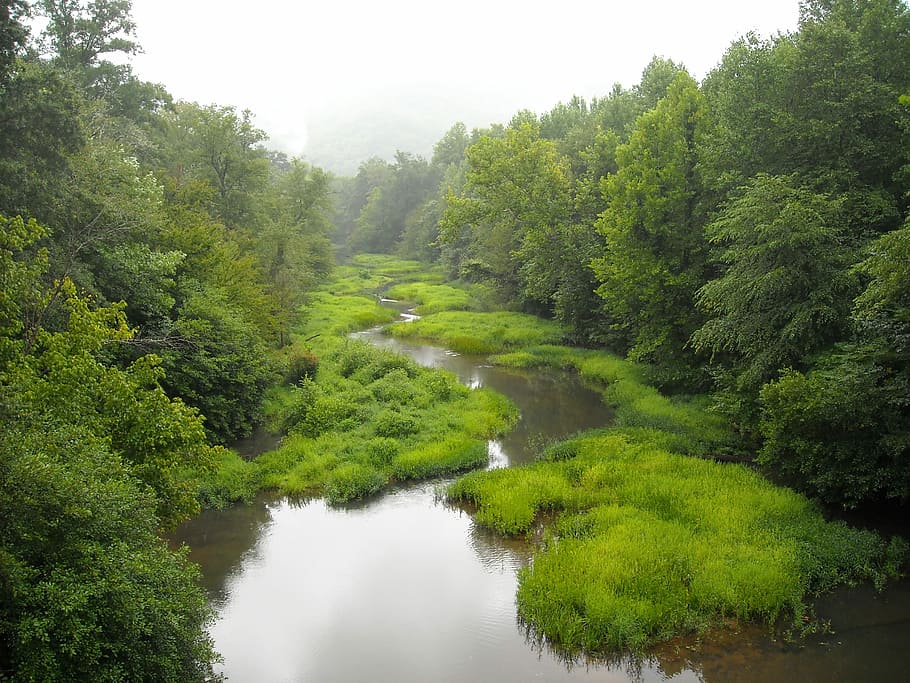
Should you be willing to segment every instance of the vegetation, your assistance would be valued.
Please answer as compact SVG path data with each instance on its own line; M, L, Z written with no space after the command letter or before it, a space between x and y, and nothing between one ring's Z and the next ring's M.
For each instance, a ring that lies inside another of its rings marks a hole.
M910 129L910 77L902 65L910 53L910 9L896 0L804 0L798 31L765 39L750 35L732 43L714 70L699 84L677 62L655 58L644 70L639 84L588 102L577 96L545 113L519 112L507 125L469 132L457 125L442 138L418 183L414 159L365 163L344 196L351 223L381 234L376 208L389 202L409 216L371 248L434 259L455 278L484 285L483 306L454 292L444 308L483 311L501 307L554 319L565 335L544 343L568 342L614 353L640 364L645 379L672 394L710 393L716 409L736 428L741 449L760 454L761 463L790 484L829 503L849 507L885 501L904 505L908 499L906 371L906 291L897 285L900 259L908 215L907 134ZM448 333L443 343L472 353L509 350L521 341L474 331ZM437 330L430 320L394 333L440 338L464 322L452 313ZM443 310L423 303L426 314ZM418 299L429 294L409 289Z
M557 324L537 318L529 314L506 312L475 313L454 311L444 311L430 317L415 321L407 325L394 326L386 329L390 335L401 338L420 338L437 340L456 352L472 354L487 354L525 346L559 341L562 331Z
M279 418L289 435L277 450L264 454L248 465L259 486L299 496L324 495L331 504L338 504L369 495L392 482L449 474L481 466L487 462L486 440L510 427L517 417L514 408L503 398L484 389L468 390L450 373L422 368L404 357L354 341L345 341L321 361L315 380L305 380L294 389Z
M320 169L268 149L250 111L174 100L163 87L137 79L126 58L138 50L128 1L11 0L0 9L0 465L0 678L15 680L207 680L213 676L208 611L183 555L168 551L157 535L205 505L248 499L264 487L341 502L369 495L391 482L468 470L484 462L484 440L510 426L517 416L501 398L345 337L351 331L394 320L381 295L411 300L427 318L388 329L394 336L436 339L458 352L491 354L507 365L569 367L600 384L620 427L550 448L542 462L523 470L469 475L450 494L476 506L479 520L505 533L526 533L542 511L562 513L543 552L521 578L519 609L541 634L567 646L595 650L634 646L725 618L800 617L805 596L843 582L892 575L903 550L865 533L823 523L813 505L739 467L685 459L682 454L747 459L799 490L835 507L906 503L910 497L910 185L910 8L898 0L803 0L798 31L763 40L751 34L733 43L701 84L670 59L653 59L637 85L588 102L577 97L540 115L521 111L507 124L474 131L453 124L428 160L400 151L392 163L368 159L353 178L332 178ZM249 464L223 448L264 422L288 433L280 448ZM333 246L351 260L333 274ZM43 32L32 36L26 17L38 15Z
M468 474L448 488L449 499L471 504L477 522L505 534L523 534L533 530L541 513L560 514L531 565L520 573L517 601L520 617L558 647L595 653L641 647L672 636L720 624L724 619L757 620L775 624L782 617L799 626L807 609L805 599L844 583L893 578L907 558L907 544L896 538L889 544L876 534L825 521L817 508L802 496L772 485L748 468L680 455L676 448L679 441L666 433L642 428L617 428L601 434L585 435L547 449L540 462L526 467Z

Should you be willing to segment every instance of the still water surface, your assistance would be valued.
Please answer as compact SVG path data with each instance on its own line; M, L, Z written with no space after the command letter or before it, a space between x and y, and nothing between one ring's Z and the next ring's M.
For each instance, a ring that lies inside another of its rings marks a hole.
M442 481L398 489L351 508L328 508L322 500L306 502L262 498L253 505L206 513L182 526L177 537L191 547L191 558L201 565L206 588L219 617L211 632L224 659L223 672L234 682L363 681L746 681L910 681L910 585L904 583L879 596L866 588L838 593L819 604L819 615L832 620L835 633L794 646L774 641L763 628L705 638L694 654L689 643L673 643L641 661L623 657L611 662L568 661L531 641L517 620L514 599L518 569L528 563L531 551L525 541L505 540L474 525L470 516L439 501L438 491ZM596 395L571 374L514 372L484 365L482 359L459 356L438 348L402 343L371 331L358 335L375 344L395 348L425 365L450 369L469 386L489 386L509 396L521 408L522 420L510 435L489 445L491 467L529 461L534 445L608 422L611 417Z

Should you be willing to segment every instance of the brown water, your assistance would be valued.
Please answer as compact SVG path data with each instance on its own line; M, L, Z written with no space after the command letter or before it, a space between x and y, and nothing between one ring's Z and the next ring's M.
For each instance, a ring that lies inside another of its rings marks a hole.
M394 490L357 506L333 510L320 501L304 503L267 499L221 512L208 512L182 526L178 534L202 569L205 586L219 616L212 632L230 682L363 681L700 681L716 683L730 681L910 681L910 583L899 584L880 596L866 588L838 592L818 604L819 616L832 622L833 633L792 646L773 639L764 628L704 637L698 642L673 642L643 660L622 657L609 662L569 661L530 641L517 619L514 601L518 569L529 561L530 549L525 542L504 540L474 524L470 516L439 501L437 492L443 481ZM534 445L608 422L610 417L596 394L571 375L506 371L438 348L401 343L370 332L359 335L376 344L394 347L428 366L449 368L470 386L490 386L518 403L523 418L512 435L490 445L491 467L528 461Z

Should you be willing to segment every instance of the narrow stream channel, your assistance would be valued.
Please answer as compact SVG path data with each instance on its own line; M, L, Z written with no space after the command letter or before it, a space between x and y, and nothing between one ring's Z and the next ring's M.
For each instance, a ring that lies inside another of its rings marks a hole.
M794 681L910 681L910 585L906 581L880 595L865 587L836 593L818 604L819 616L831 620L834 632L796 645L777 642L761 627L705 639L694 653L686 644L668 644L643 661L625 657L609 662L567 661L530 640L517 620L514 599L518 570L531 559L527 542L505 540L475 525L469 515L438 500L438 481L394 490L356 506L329 509L321 500L304 503L270 498L220 512L208 511L180 527L176 539L190 545L190 558L201 566L206 590L219 616L211 632L224 659L222 670L231 682L372 681L614 681ZM489 444L491 468L529 461L535 446L584 429L606 425L612 417L594 392L569 373L517 372L487 366L483 359L456 355L436 347L403 343L369 330L356 335L374 344L394 348L424 365L450 369L468 386L488 386L510 397L521 408L521 422L509 436Z

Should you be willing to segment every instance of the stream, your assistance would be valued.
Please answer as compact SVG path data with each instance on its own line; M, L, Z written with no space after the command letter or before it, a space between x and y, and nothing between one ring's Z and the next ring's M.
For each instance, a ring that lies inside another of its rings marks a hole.
M181 526L174 539L190 546L190 559L200 564L204 586L219 618L210 630L224 661L220 669L230 681L275 683L341 681L440 682L481 681L686 681L721 682L908 681L910 676L910 584L907 580L878 595L869 586L839 591L817 603L818 616L831 622L831 632L794 644L775 639L768 629L757 627L664 645L645 658L619 657L610 661L569 660L532 639L517 620L514 600L518 570L530 561L531 549L526 541L504 539L475 525L468 514L441 501L439 491L447 479L394 489L357 505L330 509L322 500L303 502L271 497L223 511L207 511ZM451 370L468 386L488 386L512 398L521 411L521 421L509 435L488 444L491 468L528 462L538 446L584 429L607 425L612 417L597 395L574 374L548 371L517 371L488 366L483 358L458 355L437 347L400 342L372 329L352 336L405 353L423 365Z

